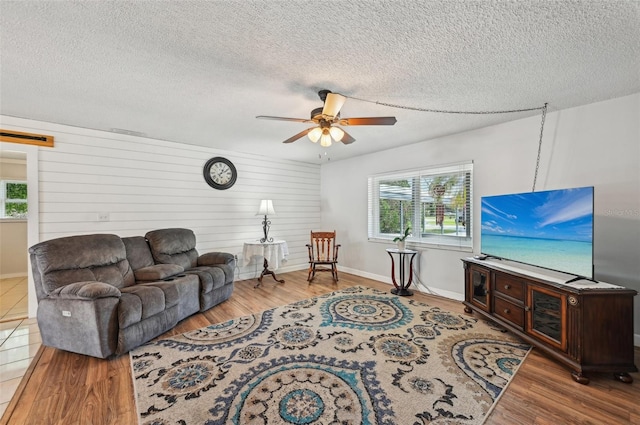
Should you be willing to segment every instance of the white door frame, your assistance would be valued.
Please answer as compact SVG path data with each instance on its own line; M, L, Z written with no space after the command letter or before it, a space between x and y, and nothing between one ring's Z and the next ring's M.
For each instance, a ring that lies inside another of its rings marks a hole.
M28 194L27 195L28 208L27 223L27 243L29 247L40 242L39 227L39 185L38 158L39 146L4 142L0 142L0 150L14 151L26 153ZM29 259L28 260L28 318L36 317L37 309L37 301L34 282ZM29 253L25 253L28 258Z

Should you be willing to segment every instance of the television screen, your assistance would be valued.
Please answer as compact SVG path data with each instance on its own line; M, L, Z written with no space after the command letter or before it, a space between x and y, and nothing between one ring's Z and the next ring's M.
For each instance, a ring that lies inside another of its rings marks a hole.
M594 194L593 187L565 189L482 197L481 202L481 251L484 255L521 262L578 276L593 279L593 216Z

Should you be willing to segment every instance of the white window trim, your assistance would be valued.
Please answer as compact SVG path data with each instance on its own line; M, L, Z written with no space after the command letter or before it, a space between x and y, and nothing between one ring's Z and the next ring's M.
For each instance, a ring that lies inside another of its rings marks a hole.
M368 179L368 241L376 243L390 243L399 234L378 234L380 208L379 197L380 192L379 182L383 180L403 180L426 175L450 174L467 171L471 173L471 180L468 190L469 208L467 220L469 220L470 231L466 237L456 236L431 234L417 238L409 236L406 241L407 247L418 248L429 248L469 252L473 251L472 223L473 211L472 201L473 197L473 161L466 161L458 163L390 172L372 175ZM420 228L419 224L413 223L411 228ZM416 213L413 217L419 217Z

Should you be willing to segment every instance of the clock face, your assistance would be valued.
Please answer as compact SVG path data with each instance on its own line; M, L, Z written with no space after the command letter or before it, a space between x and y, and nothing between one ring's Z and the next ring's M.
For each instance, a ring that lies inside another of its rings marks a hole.
M211 187L222 190L227 189L234 185L237 178L237 172L235 167L228 159L220 157L216 157L207 161L204 167L203 172L205 180Z

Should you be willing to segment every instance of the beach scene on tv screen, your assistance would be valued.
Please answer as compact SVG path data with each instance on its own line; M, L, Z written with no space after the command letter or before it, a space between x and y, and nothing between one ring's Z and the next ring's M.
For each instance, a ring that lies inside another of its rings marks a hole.
M481 204L481 250L484 254L535 265L576 275L592 278L593 268L593 187L577 188L505 195L483 197Z

